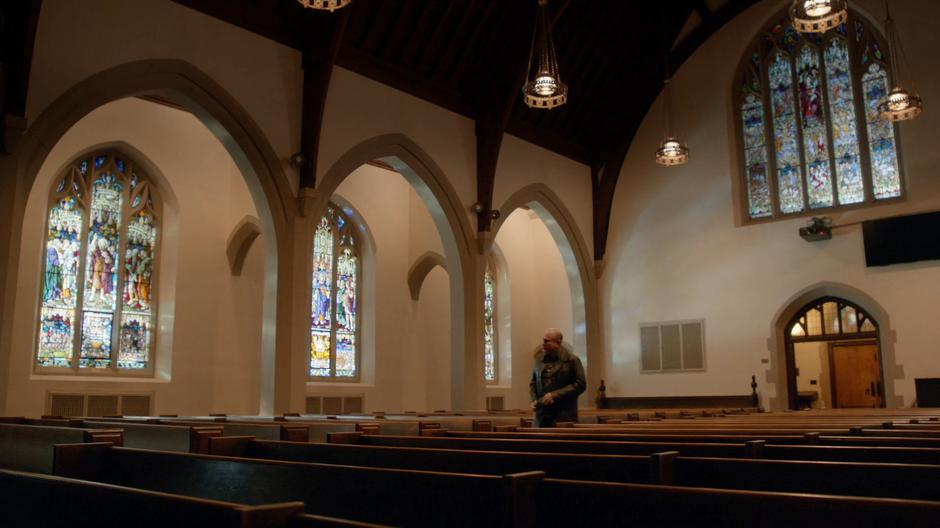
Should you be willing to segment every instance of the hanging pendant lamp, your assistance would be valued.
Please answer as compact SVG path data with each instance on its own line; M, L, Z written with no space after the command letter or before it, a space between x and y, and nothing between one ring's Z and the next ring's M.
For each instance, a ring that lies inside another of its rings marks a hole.
M847 0L794 0L790 9L790 18L795 29L801 33L824 33L839 26L847 21L848 17Z
M344 7L351 3L352 0L298 0L299 3L305 8L320 10L324 10L332 12L336 10Z
M526 105L532 108L550 109L566 104L569 87L561 81L555 49L551 33L548 11L548 0L538 0L536 23L531 46L526 76L526 81L523 87L524 101Z
M890 67L892 75L893 86L887 96L878 106L879 117L888 121L896 122L915 119L923 112L923 101L919 95L903 87L901 72L901 61L905 59L886 0L885 4L886 14L885 25L888 39L889 53L891 61Z
M664 79L663 102L663 110L665 122L664 133L664 138L656 152L656 162L665 166L672 166L686 164L689 160L690 151L687 145L683 144L672 132L671 127L671 115L670 92L670 78L668 76Z

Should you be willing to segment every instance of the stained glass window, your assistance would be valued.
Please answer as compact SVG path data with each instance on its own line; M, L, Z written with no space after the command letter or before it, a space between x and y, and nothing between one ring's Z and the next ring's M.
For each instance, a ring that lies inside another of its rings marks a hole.
M791 338L806 338L804 340L816 340L861 333L868 333L877 331L877 325L865 311L847 300L834 297L825 297L816 300L805 306L792 320L789 333Z
M131 181L125 177L133 163L108 151L76 161L53 187L47 220L36 367L42 370L106 373L146 373L152 371L155 266L158 238L158 211L154 205L155 192L149 181L135 174Z
M495 275L491 267L488 262L484 275L484 378L486 382L495 383L497 380L497 347L495 317L496 309L496 284Z
M317 226L313 239L311 290L310 356L309 373L310 377L348 381L358 380L358 351L360 259L357 237L353 229L353 224L337 206L331 204Z
M902 196L903 191L897 152L896 125L879 119L876 107L886 97L889 85L887 59L877 36L852 13L849 22L855 30L850 32L845 25L823 35L796 33L785 17L757 39L757 43L741 61L738 85L737 121L742 140L743 187L749 219L770 218L859 204L869 204Z

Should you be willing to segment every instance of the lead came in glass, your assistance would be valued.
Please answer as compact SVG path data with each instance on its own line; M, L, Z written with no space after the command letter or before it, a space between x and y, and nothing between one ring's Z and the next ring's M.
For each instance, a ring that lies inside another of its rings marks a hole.
M488 265L484 275L484 380L491 382L496 381L496 362L495 323L494 319L495 311L495 295L496 287L494 277Z
M833 205L833 191L830 171L828 142L823 103L821 74L819 68L818 52L810 46L803 46L797 61L797 74L799 81L800 106L803 131L805 167L807 178L807 190L810 208L828 207Z
M151 366L152 329L154 319L153 274L155 265L157 224L153 208L153 192L148 182L134 174L132 186L137 190L128 197L128 182L122 174L132 172L132 164L111 154L98 154L87 159L77 161L56 191L67 195L54 197L48 218L43 283L36 366L105 370L141 370ZM88 210L83 212L79 200L88 188ZM126 205L132 196L133 211L126 211ZM126 239L124 254L120 254L122 239Z
M152 284L154 269L156 230L153 217L148 211L144 210L133 215L128 225L127 241L124 262L123 314L120 332L120 349L118 362L119 368L138 369L147 368L149 364L151 329Z
M832 132L835 151L837 186L840 204L851 204L864 202L865 191L859 159L859 148L855 108L847 45L843 39L833 39L825 50L825 61L828 85L829 107L832 120Z
M754 94L750 94L746 98L742 108L742 117L744 133L745 159L750 218L758 218L770 216L772 212L771 192L767 174L767 158L763 109L763 105L760 99Z
M328 217L323 217L316 231L314 239L314 256L313 260L312 295L311 345L310 374L314 376L328 376L330 372L330 357L331 299L334 236L332 227Z
M850 22L824 34L798 34L786 17L770 27L742 62L741 81L735 87L744 99L738 109L741 113L745 187L747 191L748 217L752 219L799 213L811 210L857 204L900 197L902 192L896 129L893 123L880 119L876 107L887 95L889 84L885 63L888 58L878 43L877 36L852 14ZM773 144L760 151L760 136L764 126L771 126ZM760 105L768 106L770 123L762 123ZM861 148L862 124L867 130L868 149ZM766 74L767 87L762 91L759 70Z
M789 59L781 52L777 52L769 70L769 76L772 94L771 103L774 126L774 133L777 168L778 191L781 212L785 214L799 212L804 210L802 183L793 90L793 82Z
M336 208L330 206L325 216L321 218L314 235L311 292L311 336L309 376L316 377L355 378L358 374L357 355L359 258L355 235L352 226Z
M863 77L863 89L865 96L866 117L868 128L872 167L873 191L875 199L882 199L900 196L901 192L893 123L880 118L877 109L878 104L887 97L888 87L888 81L885 69L879 63L872 63L867 72Z

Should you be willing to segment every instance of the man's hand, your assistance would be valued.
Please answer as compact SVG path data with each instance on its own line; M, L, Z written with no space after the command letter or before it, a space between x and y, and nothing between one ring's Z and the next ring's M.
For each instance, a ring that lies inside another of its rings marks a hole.
M534 401L530 402L530 407L532 411L535 411L539 402L536 400L532 400Z
M541 401L542 405L551 405L555 401L551 392L549 392L544 395Z

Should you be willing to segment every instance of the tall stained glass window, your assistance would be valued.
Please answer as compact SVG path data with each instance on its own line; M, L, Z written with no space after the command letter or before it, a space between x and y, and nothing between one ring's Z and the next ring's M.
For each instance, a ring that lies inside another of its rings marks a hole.
M487 383L497 383L497 334L495 321L496 307L496 277L492 267L488 262L484 274L484 378Z
M45 239L36 367L40 372L69 372L107 374L133 373L152 374L155 312L154 294L159 221L158 197L151 183L130 161L117 152L104 152L76 161L57 180L50 196Z
M903 196L903 187L897 151L897 130L895 124L878 119L877 105L886 97L889 83L887 59L880 38L853 13L848 22L825 34L801 34L794 30L786 17L763 33L740 66L737 84L737 125L742 142L743 192L748 218L754 220L817 212L839 207L874 203Z
M320 220L315 231L313 245L311 315L310 332L311 336L309 374L311 378L353 381L359 378L358 342L359 314L358 309L360 262L358 240L352 223L338 207L330 203L326 214Z

